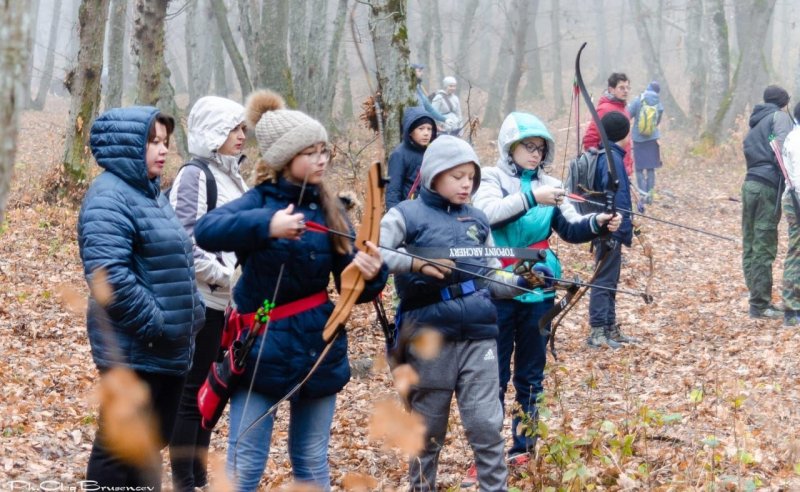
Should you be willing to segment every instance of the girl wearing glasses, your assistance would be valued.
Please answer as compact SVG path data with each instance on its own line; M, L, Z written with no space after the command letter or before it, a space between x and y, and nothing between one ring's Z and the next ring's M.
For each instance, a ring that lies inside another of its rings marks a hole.
M327 187L324 178L330 157L327 132L320 123L302 112L284 109L284 100L273 91L258 91L250 96L246 109L248 125L254 128L261 158L256 167L255 187L237 199L208 213L197 222L195 234L199 246L208 251L235 251L243 273L233 289L233 300L239 320L249 326L253 315L266 299L274 302L267 331L257 339L249 356L243 381L231 398L227 468L239 491L257 491L268 457L275 414L265 418L266 412L306 375L317 361L326 345L321 334L334 305L326 292L332 274L338 288L342 270L352 262L362 273L367 285L357 302L370 302L383 288L388 275L376 246L368 242L369 254L354 251L352 240L339 235L305 234L304 220L312 220L338 231L350 231L342 203ZM311 482L322 490L330 490L328 447L337 394L350 379L346 333L334 338L332 347L315 373L289 402L289 424L288 451L296 481Z
M554 231L563 239L573 243L586 242L596 237L605 224L612 232L620 225L620 217L602 213L581 216L565 198L565 192L559 180L545 174L544 168L553 162L556 144L544 124L533 114L515 112L508 115L501 126L498 138L499 157L496 166L482 168L481 185L474 198L474 204L487 214L497 246L526 247L548 250L546 260L533 265L544 283L532 293L525 293L509 300L495 300L498 312L499 335L497 340L500 381L499 397L503 403L507 384L511 378L510 361L514 353L514 384L517 402L528 418L522 419L515 409L511 429L513 442L508 454L510 467L525 466L535 445L536 400L541 391L546 359L546 336L540 335L538 324L540 319L554 304L553 280L561 277L560 261L550 249L548 239ZM516 260L509 258L502 260L505 267L512 269ZM527 425L520 425L524 419Z

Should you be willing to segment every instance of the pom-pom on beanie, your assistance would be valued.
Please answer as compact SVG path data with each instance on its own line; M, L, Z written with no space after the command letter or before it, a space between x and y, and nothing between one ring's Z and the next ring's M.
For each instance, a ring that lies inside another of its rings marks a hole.
M249 96L246 105L246 115L248 123L254 130L262 157L269 166L276 171L280 171L302 150L317 143L328 141L328 134L320 122L299 111L285 109L285 103L282 97L274 91L268 90L259 90Z

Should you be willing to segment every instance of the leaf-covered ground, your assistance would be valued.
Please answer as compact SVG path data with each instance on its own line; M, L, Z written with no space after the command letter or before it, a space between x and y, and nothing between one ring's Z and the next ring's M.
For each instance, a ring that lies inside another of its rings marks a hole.
M783 329L779 321L754 321L747 317L747 295L740 269L741 245L642 219L643 235L654 250L655 272L650 291L656 301L648 306L635 296L618 294L618 316L625 332L645 340L643 344L614 351L586 349L586 297L558 329L558 362L550 358L540 431L544 433L537 458L529 469L513 471L511 484L524 491L544 488L626 490L745 489L800 490L800 443L796 430L800 421L800 336L797 329ZM23 114L17 168L9 212L0 232L0 378L0 488L12 480L53 480L70 487L82 479L95 430L97 409L91 398L97 379L86 338L83 308L87 292L75 242L77 209L44 203L37 199L62 151L63 105L47 113ZM737 198L744 167L739 151L741 134L734 134L730 142L699 157L691 156L683 139L672 132L662 141L665 165L658 173L656 202L646 211L658 217L738 238L740 206ZM341 491L345 477L358 473L375 477L375 490L406 489L406 458L367 437L374 402L396 396L391 377L378 363L369 374L353 379L339 397L330 453L335 488ZM447 445L441 454L439 481L443 489L457 488L471 457L455 408ZM358 307L349 326L353 361L379 360L383 341L370 308ZM278 489L292 482L286 448L286 414L280 411L264 485L268 489ZM621 287L639 291L647 284L648 266L639 244L625 251ZM552 240L568 271L589 278L592 260L587 248ZM476 145L485 164L495 160L491 131L484 131ZM212 442L212 459L221 460L226 450L226 425L222 425ZM337 159L343 166L335 173L342 187L349 187L353 173L342 151ZM782 222L780 255L775 267L776 285L781 282L786 227ZM560 176L559 164L551 173Z

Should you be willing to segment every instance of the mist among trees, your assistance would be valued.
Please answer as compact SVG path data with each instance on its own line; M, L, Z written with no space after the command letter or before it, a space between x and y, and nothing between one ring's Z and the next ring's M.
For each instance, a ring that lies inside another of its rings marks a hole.
M85 147L90 120L105 107L133 104L152 104L184 118L195 99L211 93L242 101L253 88L269 87L282 93L290 105L310 113L340 133L357 121L353 111L379 87L388 116L385 127L388 147L400 137L396 127L404 106L414 103L414 77L408 63L426 64L423 86L429 92L440 87L443 76L455 75L466 113L480 119L482 128L496 129L505 113L515 109L529 110L551 120L569 113L575 53L582 42L589 42L582 69L595 98L602 94L611 71L626 72L636 95L653 79L660 81L668 125L691 130L691 138L708 146L724 140L738 117L759 100L765 84L778 83L794 94L800 93L800 46L797 42L800 5L788 0L753 2L742 0L602 0L567 2L556 0L368 0L303 0L34 0L5 7L4 20L14 15L25 17L16 34L23 48L16 60L6 56L2 72L4 79L17 70L15 109L43 110L49 97L71 98L71 113L64 153L65 181L79 183L85 179L88 157ZM185 138L180 130L176 134L179 152L185 153Z

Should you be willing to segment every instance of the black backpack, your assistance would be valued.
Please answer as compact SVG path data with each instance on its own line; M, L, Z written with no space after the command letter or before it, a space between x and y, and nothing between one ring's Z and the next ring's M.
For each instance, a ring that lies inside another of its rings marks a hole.
M208 165L205 161L198 159L192 159L181 166L181 167L176 175L177 176L184 167L191 166L200 168L204 173L206 177L206 192L207 212L215 208L217 203L217 187L215 179ZM170 199L170 194L173 187L169 186L164 192L168 200Z
M596 166L598 157L601 153L605 153L605 150L600 150L591 148L569 162L569 171L568 176L564 184L568 192L572 193L592 199L590 195L597 192L594 187L596 172ZM603 207L585 202L574 201L573 204L580 214L585 214L598 212L602 211Z

